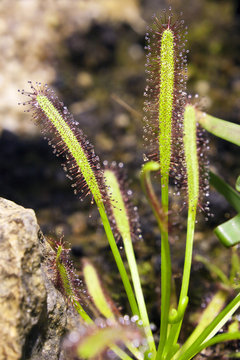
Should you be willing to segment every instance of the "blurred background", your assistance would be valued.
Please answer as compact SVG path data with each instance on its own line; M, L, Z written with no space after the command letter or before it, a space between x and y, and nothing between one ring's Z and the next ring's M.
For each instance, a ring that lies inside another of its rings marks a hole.
M112 266L111 257L103 267L102 257L106 257L107 243L100 226L96 227L96 223L100 223L95 207L91 205L89 214L89 199L81 203L73 194L70 184L56 158L31 120L29 114L23 112L23 106L18 106L18 102L24 101L24 97L18 94L17 89L29 89L28 80L39 81L53 87L85 132L102 160L123 162L131 180L130 186L136 191L136 202L142 215L141 223L145 242L136 245L142 277L146 284L150 299L154 291L158 293L159 285L148 278L159 271L159 254L160 237L150 210L142 195L139 184L139 172L143 162L142 121L143 94L145 86L145 52L144 48L146 27L154 13L158 14L170 5L177 14L182 11L188 30L188 47L190 51L188 58L188 92L193 95L199 93L209 113L223 119L240 123L240 4L238 0L174 0L170 1L154 0L0 0L0 195L36 211L39 223L44 233L52 235L63 232L66 239L74 245L74 254L91 256L102 265L102 275L110 286L112 280L104 276ZM211 136L210 160L212 168L220 174L232 185L240 173L239 148ZM213 256L217 255L224 264L225 255L220 252L217 240L204 222L200 222L196 237L201 252L212 251ZM211 201L214 218L209 221L213 228L233 214L222 197L212 191ZM181 264L182 244L179 248L179 260ZM130 112L126 108L126 104L130 107Z

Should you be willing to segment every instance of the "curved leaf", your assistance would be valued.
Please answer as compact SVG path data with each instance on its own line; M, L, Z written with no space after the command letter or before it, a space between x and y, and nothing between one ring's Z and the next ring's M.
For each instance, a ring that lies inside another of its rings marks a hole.
M219 176L212 172L210 172L210 184L221 194L222 194L225 198L233 207L239 214L240 212L240 194L239 194L229 185L221 178Z
M114 322L115 322L115 318L111 304L108 300L103 290L98 276L96 271L94 267L88 260L84 259L83 264L83 272L88 291L95 305L102 315L108 319L110 319Z
M201 126L205 128L206 130L219 137L236 145L240 146L240 125L220 119L199 111L197 112L198 116L198 120Z
M236 181L235 187L238 192L240 192L240 175L239 175Z
M240 214L236 215L236 216L215 228L214 232L224 246L229 247L236 245L240 243Z

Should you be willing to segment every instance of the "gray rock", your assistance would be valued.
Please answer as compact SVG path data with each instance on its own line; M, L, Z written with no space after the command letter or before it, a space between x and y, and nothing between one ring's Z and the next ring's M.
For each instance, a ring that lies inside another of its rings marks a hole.
M27 209L17 205L10 201L0 198L0 360L58 360L60 356L60 348L62 335L66 332L67 317L66 306L63 297L54 287L48 277L46 266L43 260L46 259L51 249L42 236L33 210Z

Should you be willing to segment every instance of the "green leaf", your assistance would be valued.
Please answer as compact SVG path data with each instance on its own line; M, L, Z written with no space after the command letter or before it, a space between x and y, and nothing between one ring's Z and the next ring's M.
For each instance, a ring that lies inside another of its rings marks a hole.
M230 333L237 332L239 329L239 322L236 318L228 327L228 332Z
M235 312L240 306L240 292L214 319L202 332L192 345L182 354L179 355L180 351L176 356L176 360L189 360L204 348L210 345L208 343L227 322L232 316ZM227 335L226 333L222 335Z
M150 325L147 311L142 289L137 265L134 252L131 236L131 231L130 220L128 215L127 200L128 200L124 195L120 185L115 171L111 169L104 169L104 177L112 213L114 218L115 223L123 241L124 247L132 278L134 288L140 313L140 317L143 323L144 330L146 335L149 346L150 351L154 354L156 350L154 341Z
M130 218L128 213L126 204L118 179L115 172L110 169L104 169L104 176L107 189L107 193L109 198L110 203L112 212L115 220L116 226L124 242L127 241L131 242L131 231Z
M240 214L238 214L238 215L215 228L214 232L224 246L229 247L236 245L240 243Z
M239 175L236 181L235 187L238 192L240 192L240 177Z
M185 157L187 176L187 182L188 196L189 208L195 209L197 205L199 196L199 166L197 150L197 137L196 118L195 107L189 104L185 106L184 117L184 136L183 138Z
M62 239L58 241L49 240L49 243L56 254L52 257L51 266L53 270L54 275L53 282L55 286L63 295L74 307L77 312L86 323L91 324L93 321L85 311L80 303L80 292L78 288L76 288L76 283L78 279L75 273L75 271L71 261L69 260L68 252L64 246Z
M216 316L217 313L219 313L225 304L227 297L227 292L220 290L213 296L213 297L208 305L203 312L197 326L195 328L191 335L188 338L182 347L179 353L183 354L186 349L188 349L201 334L208 325L213 321Z
M234 247L230 250L232 250L231 264L230 277L229 279L231 284L234 288L239 288L240 290L240 281L235 281L238 279L240 280L240 275L239 271L240 267L240 254L239 256L237 247Z
M62 142L64 148L69 157L73 158L73 166L78 166L89 188L92 193L94 198L98 204L102 199L99 182L95 172L94 168L89 160L91 154L86 152L87 147L82 145L79 140L79 136L75 133L75 129L72 124L67 122L64 116L64 111L68 111L63 109L63 115L55 104L53 100L51 101L45 93L40 93L36 95L36 103L35 107L40 107L45 117L52 125L57 139Z
M201 125L202 126L208 131L217 136L223 139L239 146L240 146L240 125L233 123L214 117L202 112L199 111L197 112L198 116L198 120Z
M239 340L240 338L240 333L238 330L237 332L231 333L224 333L216 336L209 340L205 343L205 342L198 347L197 353L199 353L204 349L211 346L228 341ZM229 354L230 357L228 357L229 359L233 357Z
M168 177L170 166L171 153L172 135L172 116L174 105L174 88L175 64L174 57L175 53L174 44L174 34L171 29L167 28L163 33L161 40L160 67L160 87L159 110L159 145L160 159L161 175L164 177Z
M221 178L219 176L212 172L210 172L210 184L221 194L222 194L229 203L231 205L232 205L235 210L239 213L240 213L240 194L239 194L229 185Z
M229 359L239 359L240 357L240 352L236 352L238 353L229 353Z
M118 324L114 324L116 325L101 327L94 326L88 328L85 334L80 338L80 342L77 347L77 355L82 359L91 359L98 355L98 356L102 353L108 348L111 348L115 352L116 347L114 345L117 343L128 343L134 336L139 337L139 333L130 326L126 326ZM126 356L124 359L132 359ZM116 350L120 350L119 348Z
M240 242L240 214L238 214L233 218L225 222L217 227L214 231L217 236L224 246L229 247L236 245ZM222 179L218 176L212 172L210 172L210 183L219 193L223 195L230 205L232 205L237 212L240 213L240 196L235 190ZM237 183L236 186L237 188Z
M206 258L200 255L196 255L195 258L195 260L203 263L209 271L213 275L217 276L222 283L227 286L230 286L230 281L228 278L219 267L214 264Z
M98 276L96 271L94 267L88 260L84 260L83 265L83 272L88 291L95 305L102 315L105 316L107 319L111 319L114 323L115 319L115 318L110 305L105 295L103 290Z

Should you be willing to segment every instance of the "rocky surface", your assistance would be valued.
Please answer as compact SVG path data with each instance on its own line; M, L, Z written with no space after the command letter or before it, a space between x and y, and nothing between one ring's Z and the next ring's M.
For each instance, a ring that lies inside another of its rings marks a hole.
M61 338L66 330L66 307L61 294L57 292L48 278L46 272L45 266L40 264L44 256L51 250L47 246L42 236L33 210L23 208L10 201L0 198L0 296L0 359L3 360L35 360L39 359L44 360L55 360L59 359L60 353L60 344Z
M0 24L0 45L1 55L0 94L1 98L0 117L0 129L7 129L15 133L28 134L36 133L36 128L30 123L25 121L25 117L22 113L22 109L16 105L18 101L23 101L17 94L17 88L26 87L27 80L39 81L48 83L59 82L56 66L56 54L63 58L66 54L66 50L61 43L62 39L69 36L75 31L86 32L93 21L104 22L104 21L118 23L124 21L132 26L138 31L145 29L145 24L140 15L139 0L122 0L121 2L109 0L67 1L68 0L52 1L45 3L40 0L29 1L7 0L0 0L0 11L1 15Z

